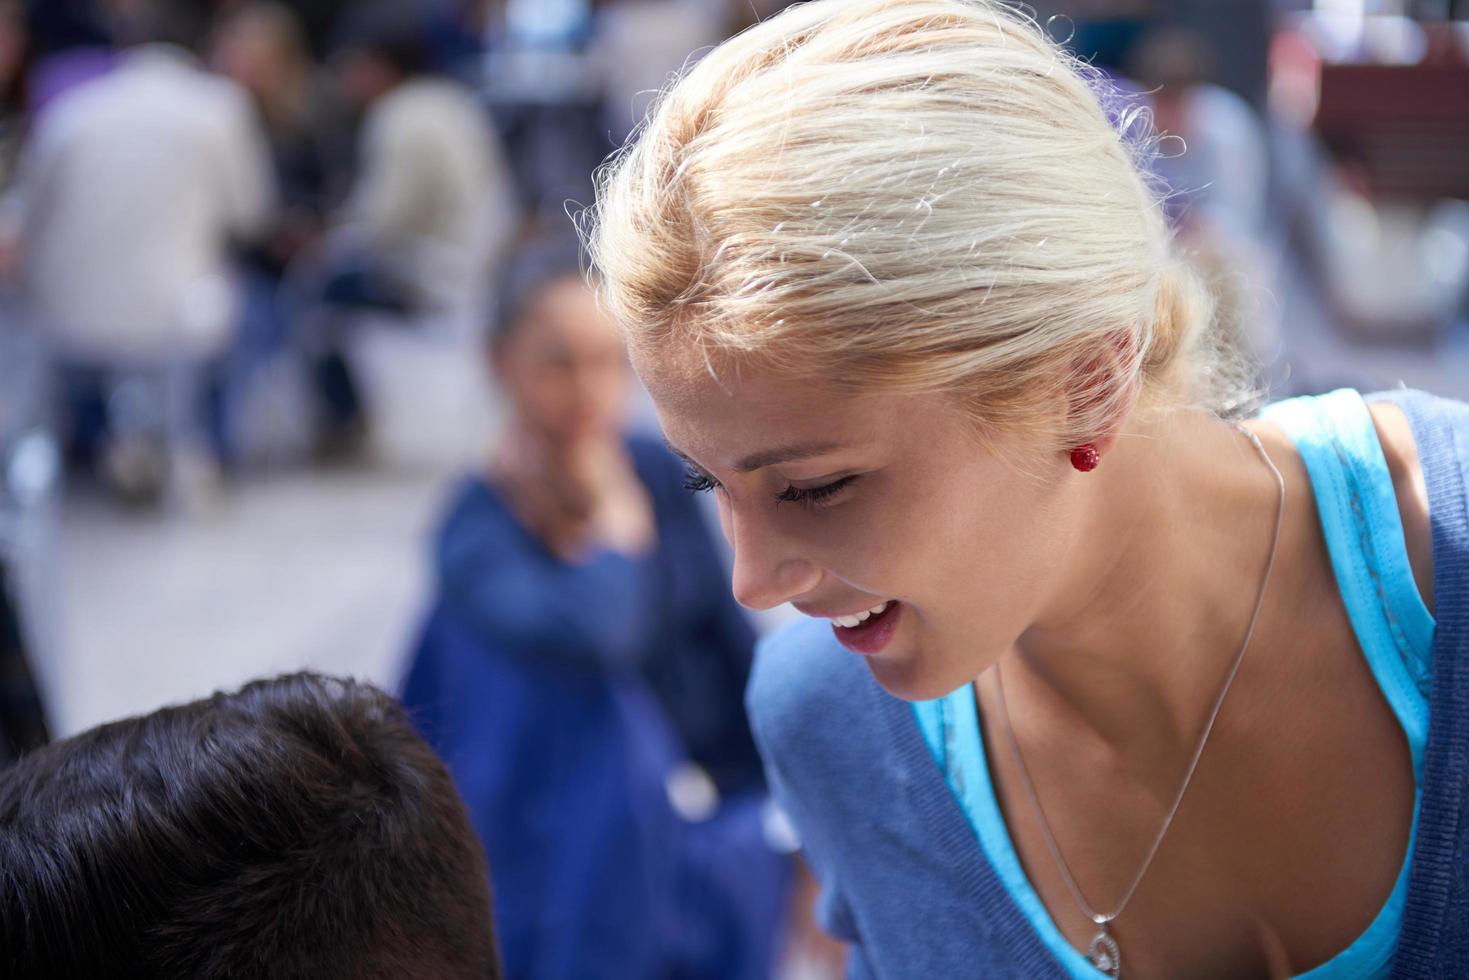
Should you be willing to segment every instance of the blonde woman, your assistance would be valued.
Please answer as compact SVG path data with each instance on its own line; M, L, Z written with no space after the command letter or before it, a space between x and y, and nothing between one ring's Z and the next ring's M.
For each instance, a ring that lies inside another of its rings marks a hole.
M851 946L855 977L1354 977L1455 975L1469 952L1469 526L1465 497L1469 409L1424 395L1339 393L1284 403L1241 425L1235 374L1211 338L1208 302L1172 253L1157 199L1088 74L1009 8L982 0L826 0L793 8L717 48L663 97L634 144L606 173L591 231L609 308L618 316L670 442L689 462L693 487L714 492L734 554L733 593L753 609L790 602L808 617L765 643L748 697L767 767L824 882L823 921Z

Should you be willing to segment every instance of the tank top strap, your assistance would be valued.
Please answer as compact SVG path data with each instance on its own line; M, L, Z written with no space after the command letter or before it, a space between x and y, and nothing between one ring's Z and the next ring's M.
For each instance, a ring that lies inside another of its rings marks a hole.
M1411 710L1425 703L1431 683L1431 651L1434 621L1421 596L1410 565L1394 485L1367 403L1356 390L1342 389L1325 395L1295 398L1268 407L1263 417L1280 428L1293 442L1306 465L1337 583L1358 640L1386 696L1408 731L1409 741L1416 749L1426 741L1426 711ZM1413 731L1421 721L1424 731Z

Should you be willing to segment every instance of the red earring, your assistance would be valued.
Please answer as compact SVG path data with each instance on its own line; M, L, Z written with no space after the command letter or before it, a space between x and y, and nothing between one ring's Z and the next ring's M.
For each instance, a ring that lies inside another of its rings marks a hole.
M1100 462L1100 455L1094 443L1088 443L1075 447L1070 452L1070 461L1074 468L1081 472L1090 472L1096 469Z

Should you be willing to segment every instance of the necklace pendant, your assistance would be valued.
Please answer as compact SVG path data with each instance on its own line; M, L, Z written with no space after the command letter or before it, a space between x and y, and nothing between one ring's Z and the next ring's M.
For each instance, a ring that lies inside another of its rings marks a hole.
M1092 940L1086 955L1088 962L1100 972L1109 977L1114 978L1120 977L1120 951L1116 940L1107 932L1106 925L1102 924L1099 931Z

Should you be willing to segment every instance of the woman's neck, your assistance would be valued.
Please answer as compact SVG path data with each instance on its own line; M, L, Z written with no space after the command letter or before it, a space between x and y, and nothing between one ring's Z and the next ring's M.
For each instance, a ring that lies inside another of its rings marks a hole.
M1123 436L1091 479L1097 481L1083 526L1095 530L1076 539L1055 599L1001 662L1009 696L1070 730L1079 725L1131 759L1190 752L1250 626L1272 545L1279 493L1275 478L1250 441L1228 424L1194 413L1181 413L1139 425ZM1290 446L1277 432L1260 430L1265 449L1286 478L1288 508L1277 562L1260 620L1279 620L1279 595L1297 590L1301 564L1286 554L1303 517Z

